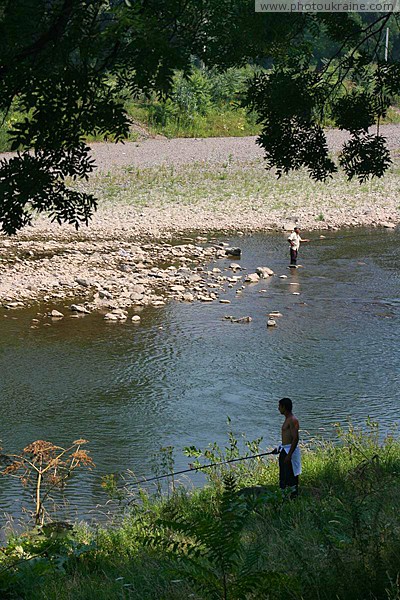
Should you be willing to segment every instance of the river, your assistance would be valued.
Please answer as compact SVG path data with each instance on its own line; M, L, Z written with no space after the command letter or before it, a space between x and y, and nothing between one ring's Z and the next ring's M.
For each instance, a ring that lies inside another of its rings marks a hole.
M226 416L231 417L233 430L250 438L264 436L263 448L277 443L282 419L277 410L278 399L284 395L293 398L295 414L300 418L303 439L332 436L334 422L363 424L369 414L385 431L400 419L400 302L399 298L400 230L356 229L327 232L324 240L314 233L312 243L302 245L299 261L305 268L287 270L287 243L280 233L229 238L229 242L242 248L241 266L252 272L259 266L270 266L278 275L246 287L239 295L233 287L226 296L232 304L170 303L163 307L142 310L142 324L104 322L98 314L76 319L67 318L32 330L32 318L50 307L36 307L21 311L0 311L0 388L1 406L0 437L4 451L14 452L36 439L45 439L61 445L83 437L90 441L88 447L96 464L95 470L82 472L71 483L68 497L72 513L88 518L95 504L106 502L99 483L103 474L131 469L140 474L151 474L152 455L163 445L175 446L176 468L185 468L188 460L180 450L186 445L206 446L209 442L226 442ZM0 514L18 515L21 498L17 486L2 478L0 492ZM252 323L240 324L223 320L224 315L252 316ZM281 311L276 329L265 326L269 311ZM217 260L210 267L228 268L231 260ZM65 305L51 306L65 312Z

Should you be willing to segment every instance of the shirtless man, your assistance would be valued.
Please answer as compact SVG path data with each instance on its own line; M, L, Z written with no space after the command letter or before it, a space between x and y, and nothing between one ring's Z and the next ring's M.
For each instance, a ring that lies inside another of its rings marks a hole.
M299 438L299 421L292 412L292 401L288 398L282 398L279 402L278 408L280 413L286 418L282 426L282 443L279 447L279 484L281 489L294 486L295 490L291 497L297 496L298 492L298 478L301 472L301 467L300 450L298 446Z

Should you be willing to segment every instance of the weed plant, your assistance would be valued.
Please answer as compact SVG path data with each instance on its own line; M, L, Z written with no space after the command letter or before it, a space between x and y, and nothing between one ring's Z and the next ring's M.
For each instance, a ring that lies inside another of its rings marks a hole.
M58 551L46 549L38 558L31 533L12 540L0 553L0 586L3 598L67 600L126 598L164 600L227 598L283 600L398 600L400 592L400 520L399 516L400 472L400 443L394 431L383 440L376 424L369 421L364 429L338 428L338 439L333 442L314 443L312 448L303 448L303 468L299 498L292 500L277 488L277 459L261 461L254 467L252 460L209 472L207 486L190 491L176 483L169 495L153 498L144 492L132 502L132 494L126 484L124 508L119 524L94 528L83 524L68 532ZM214 445L205 450L190 448L186 451L200 461L222 459L257 450L260 445L243 447L231 433L224 449ZM172 468L172 450L165 449L162 460L165 468ZM41 531L41 547L50 533ZM35 565L37 560L42 563L41 572Z

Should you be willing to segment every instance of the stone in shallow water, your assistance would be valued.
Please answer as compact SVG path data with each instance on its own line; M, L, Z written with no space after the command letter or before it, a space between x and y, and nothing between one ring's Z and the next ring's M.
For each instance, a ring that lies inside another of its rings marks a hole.
M82 305L73 304L69 307L71 311L83 314L90 314L90 311Z
M111 321L117 321L119 320L119 316L116 314L110 313L108 313L104 316L104 320Z
M271 269L267 267L258 267L256 270L256 274L257 274L262 278L267 278L274 275L274 271Z
M225 249L225 253L226 255L231 256L240 257L241 255L241 249L236 247L229 247Z
M276 325L276 321L273 319L268 319L267 323L267 327L275 327Z
M258 282L260 278L258 274L256 273L251 273L253 274L248 274L246 278L245 277L245 282L250 283L256 283Z

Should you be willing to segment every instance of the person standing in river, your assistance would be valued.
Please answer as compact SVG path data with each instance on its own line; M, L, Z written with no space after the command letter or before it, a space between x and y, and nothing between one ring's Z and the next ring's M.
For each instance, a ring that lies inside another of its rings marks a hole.
M290 267L297 267L297 260L299 248L301 242L309 242L309 239L302 239L300 235L300 228L297 226L295 226L293 231L288 238L290 246Z
M282 398L279 402L278 407L279 411L285 418L282 428L281 437L282 442L277 450L279 453L279 485L282 490L290 487L295 488L291 496L295 498L298 494L299 476L301 473L301 463L300 450L298 445L299 441L299 421L292 411L292 402L290 398Z

